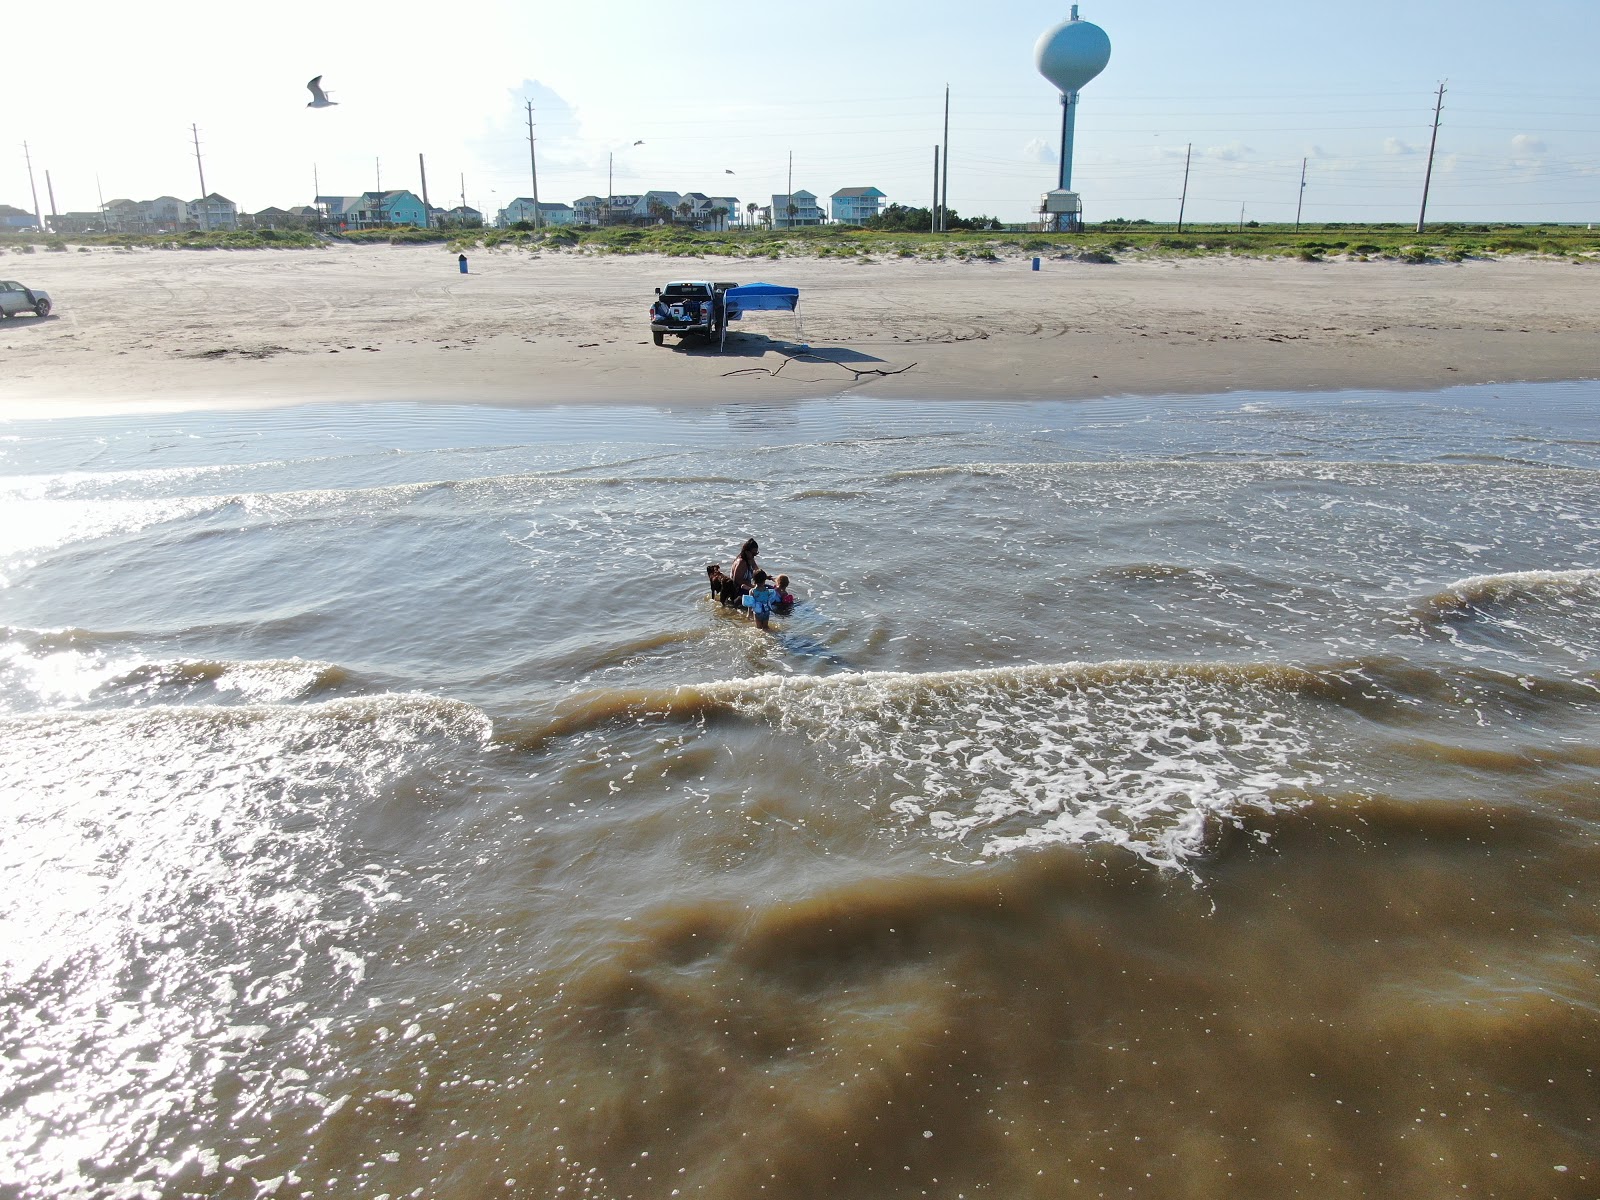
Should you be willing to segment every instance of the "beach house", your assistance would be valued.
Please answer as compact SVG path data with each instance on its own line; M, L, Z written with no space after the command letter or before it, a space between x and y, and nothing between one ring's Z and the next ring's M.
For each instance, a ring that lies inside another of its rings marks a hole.
M390 190L385 192L369 191L358 196L320 195L316 198L317 206L326 212L329 223L340 229L360 229L392 225L413 225L424 228L428 223L428 208L421 199L408 190Z
M35 229L37 224L33 214L9 205L0 204L0 229L13 230L30 230Z
M852 187L839 189L831 197L831 218L837 222L859 225L880 214L886 194L875 187Z
M573 206L560 202L540 201L537 205L537 219L535 215L535 203L530 197L517 197L497 213L495 224L503 228L522 222L543 226L575 224L577 217Z
M773 194L769 210L771 227L775 229L808 226L820 226L824 220L824 212L817 204L817 197L808 191L800 190L788 195Z
M213 192L186 204L184 218L186 225L206 230L232 230L238 227L238 207L234 202L218 193Z

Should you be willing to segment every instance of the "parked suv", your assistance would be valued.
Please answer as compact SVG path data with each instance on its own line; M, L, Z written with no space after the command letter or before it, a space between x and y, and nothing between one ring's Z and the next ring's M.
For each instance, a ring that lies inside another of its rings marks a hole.
M0 318L16 316L28 311L39 317L47 316L51 310L51 301L47 293L25 287L20 282L0 280Z

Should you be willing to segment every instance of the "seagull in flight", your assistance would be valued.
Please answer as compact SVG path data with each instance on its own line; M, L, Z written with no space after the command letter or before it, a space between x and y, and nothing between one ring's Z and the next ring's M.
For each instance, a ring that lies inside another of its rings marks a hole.
M307 107L318 108L323 108L336 105L338 103L329 99L321 84L322 75L318 75L310 80L306 85L313 95L313 100L307 103Z
M645 144L643 140L638 140L633 143L634 146L642 145Z
M731 175L736 173L730 169L725 169L725 173Z

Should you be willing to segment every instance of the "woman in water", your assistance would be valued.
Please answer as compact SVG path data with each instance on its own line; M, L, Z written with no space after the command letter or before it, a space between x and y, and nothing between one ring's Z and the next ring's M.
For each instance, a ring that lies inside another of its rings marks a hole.
M754 575L759 568L755 558L760 549L756 540L750 537L744 543L730 568L729 577L738 594L748 593L755 585Z

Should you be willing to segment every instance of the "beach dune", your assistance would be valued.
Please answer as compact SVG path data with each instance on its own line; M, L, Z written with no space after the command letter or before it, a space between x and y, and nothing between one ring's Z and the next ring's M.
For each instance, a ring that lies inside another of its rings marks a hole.
M1281 389L1430 388L1457 383L1588 378L1600 375L1600 275L1594 266L1527 259L1425 265L1379 262L1139 258L1107 265L1047 259L1036 273L1025 256L993 262L613 257L480 251L462 276L454 255L432 246L336 246L310 251L171 251L106 249L9 257L7 271L51 292L57 315L0 324L0 401L12 412L46 403L198 405L373 399L541 404L583 402L717 403L859 392L878 396L1024 399ZM802 288L803 333L787 314L759 314L735 326L726 348L651 344L645 316L655 287L675 277L781 282Z

